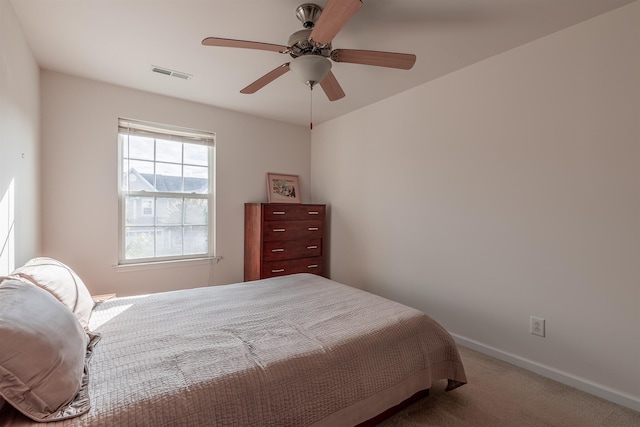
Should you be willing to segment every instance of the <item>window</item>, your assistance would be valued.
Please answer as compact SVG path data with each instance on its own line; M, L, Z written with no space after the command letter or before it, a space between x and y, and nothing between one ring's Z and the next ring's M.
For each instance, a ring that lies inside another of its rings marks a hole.
M124 119L119 119L119 139L120 264L214 257L214 233L212 220L214 209L214 158L215 134L211 133Z

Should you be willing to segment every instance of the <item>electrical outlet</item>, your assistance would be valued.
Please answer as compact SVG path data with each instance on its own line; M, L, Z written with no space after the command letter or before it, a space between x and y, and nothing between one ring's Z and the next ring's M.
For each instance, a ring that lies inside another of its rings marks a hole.
M539 335L537 336L545 337L545 320L546 319L532 316L530 318L530 333L534 335Z

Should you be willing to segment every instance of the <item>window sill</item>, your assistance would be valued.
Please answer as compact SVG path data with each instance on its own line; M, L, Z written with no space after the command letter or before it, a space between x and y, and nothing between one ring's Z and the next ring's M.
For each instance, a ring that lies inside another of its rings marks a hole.
M123 264L114 265L113 268L118 272L138 271L154 269L167 268L186 267L195 265L216 264L222 259L221 255L216 257L207 257L190 259L186 259L162 261L153 261L137 263Z

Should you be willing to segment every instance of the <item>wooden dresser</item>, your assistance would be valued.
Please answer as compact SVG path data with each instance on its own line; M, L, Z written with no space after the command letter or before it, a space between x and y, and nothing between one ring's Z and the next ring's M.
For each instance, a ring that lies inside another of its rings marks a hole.
M244 280L249 281L272 277L305 272L324 275L325 248L326 244L325 232L326 224L326 206L318 204L282 204L249 203L245 205L244 252Z

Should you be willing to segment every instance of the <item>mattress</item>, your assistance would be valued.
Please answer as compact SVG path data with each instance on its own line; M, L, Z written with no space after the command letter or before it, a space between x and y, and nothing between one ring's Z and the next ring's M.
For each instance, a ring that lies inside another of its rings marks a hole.
M89 328L102 336L88 362L90 411L82 416L48 424L52 426L224 426L228 425L295 426L351 426L367 420L406 399L418 391L430 388L435 381L446 380L450 390L466 383L465 372L453 339L443 327L421 311L316 275L300 274L249 282L111 299L98 304L93 310ZM10 408L5 408L0 424L19 426L36 424Z

